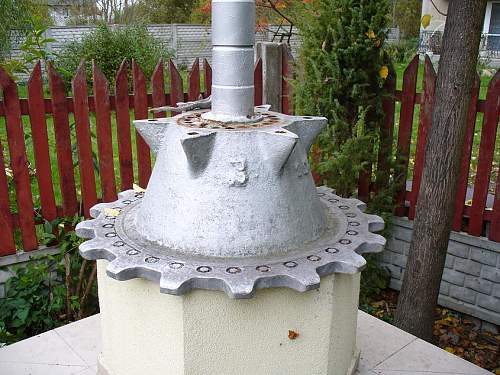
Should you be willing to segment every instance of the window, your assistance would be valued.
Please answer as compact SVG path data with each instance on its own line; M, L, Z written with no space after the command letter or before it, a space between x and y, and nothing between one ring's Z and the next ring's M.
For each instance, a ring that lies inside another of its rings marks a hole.
M500 2L489 2L487 8L484 27L483 31L487 34L486 49L492 51L500 51Z

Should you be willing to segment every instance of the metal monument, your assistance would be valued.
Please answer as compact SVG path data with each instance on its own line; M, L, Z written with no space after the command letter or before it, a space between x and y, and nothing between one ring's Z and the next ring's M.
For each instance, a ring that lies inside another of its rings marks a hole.
M288 287L302 292L319 287L321 277L333 273L358 273L366 263L361 253L381 251L386 240L373 232L383 230L384 224L380 217L364 213L365 204L358 200L341 198L327 187L316 188L309 167L307 155L312 143L328 122L324 117L290 116L270 111L268 106L254 106L254 54L255 2L251 0L214 0L212 21L213 63L212 97L198 102L181 104L175 109L185 111L175 117L135 121L134 125L156 155L154 170L145 192L131 190L120 193L117 202L99 204L90 211L94 219L79 223L76 234L90 240L80 245L80 253L87 259L108 259L107 274L117 280L143 278L158 282L163 293L181 295L195 288L223 290L232 298L250 298L259 288Z

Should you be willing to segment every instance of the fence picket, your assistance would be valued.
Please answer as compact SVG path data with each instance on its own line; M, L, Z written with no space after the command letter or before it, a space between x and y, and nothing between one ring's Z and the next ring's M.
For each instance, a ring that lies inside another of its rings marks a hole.
M410 156L410 148L416 97L417 78L419 63L419 57L417 54L405 70L403 77L403 82L401 100L400 117L398 135L398 165L396 178L399 189L395 198L395 203L396 207L395 212L396 216L405 216L406 186L406 180L408 173L408 168Z
M7 137L10 156L10 163L12 170L16 193L16 199L18 210L19 224L21 231L21 235L24 251L30 251L38 248L38 243L35 226L34 217L33 199L31 191L31 186L25 142L19 98L16 84L4 70L0 68L0 85L3 90L4 105L6 114L6 123Z
M56 72L51 63L48 63L48 75L49 87L51 94L51 98L57 157L60 185L62 197L63 215L69 217L74 216L78 211L78 206L76 192L74 169L72 155L71 138L68 114L68 108L65 91L65 86L63 80Z
M383 187L388 185L390 176L390 166L389 162L392 157L392 150L394 130L395 104L396 100L395 96L396 92L397 73L394 69L390 69L389 75L386 80L384 86L385 95L382 104L382 109L385 115L384 120L381 125L380 134L380 140L377 165L376 190L380 191Z
M412 221L415 216L417 202L418 198L425 159L425 153L427 141L427 135L429 130L432 125L432 114L436 77L436 73L429 57L426 54L424 72L423 91L421 100L419 126L417 140L414 169L412 183L412 190L410 196L410 205L408 217Z
M184 100L183 85L181 76L172 60L169 60L169 67L170 89L170 106L177 106L177 103L185 101ZM176 115L175 111L172 115Z
M164 61L160 60L157 65L153 73L151 81L152 93L152 103L153 107L161 107L166 105L165 87L164 74L164 67L163 62ZM155 118L159 118L166 117L166 112L157 112L153 114Z
M498 167L496 184L494 201L492 211L492 217L490 226L489 231L489 239L493 241L500 242L500 166Z
M97 203L96 182L94 170L93 156L91 134L87 84L86 79L85 62L82 61L73 79L72 84L74 108L76 139L78 154L78 162L80 174L80 182L83 212L86 218L90 218L90 208Z
M147 88L146 79L142 71L136 61L132 61L134 95L134 115L136 120L147 119L148 117ZM138 167L139 185L144 188L147 186L151 173L151 159L149 146L146 143L140 134L136 130L136 137L137 159Z
M10 255L16 253L16 247L14 237L14 231L10 207L8 181L7 179L3 154L3 148L0 141L0 226L2 229L2 233L0 236L0 257Z
M128 86L128 65L126 59L124 59L117 73L115 81L115 103L117 130L118 151L120 170L121 191L132 189L134 180L133 165L130 118Z
M92 65L96 120L96 132L99 160L99 166L101 183L103 198L103 202L111 202L117 200L116 181L114 166L111 116L110 103L109 86L108 81L94 61Z
M200 59L196 58L188 75L188 101L195 101L200 99L200 73L199 60Z
M262 105L263 97L263 75L262 60L260 57L255 64L254 73L254 106L258 106Z
M36 174L39 190L42 215L46 220L51 221L57 218L57 208L55 200L52 177L52 173L49 150L47 124L45 114L45 107L43 89L43 81L40 61L35 66L30 77L27 85L29 114L33 144L33 151L35 160Z
M478 236L482 235L484 213L489 189L494 151L500 110L500 102L499 98L500 92L500 71L498 71L488 86L486 101L486 106L483 121L477 170L474 185L474 190L471 209L470 210L470 218L468 231L471 235Z
M464 206L467 192L471 158L477 114L477 106L479 98L480 82L480 77L477 75L471 91L471 99L468 111L466 134L465 135L460 172L455 201L455 210L453 222L453 231L459 231L462 229L462 222L464 210Z
M204 73L205 93L205 97L207 97L211 96L212 78L212 69L207 59L204 59Z

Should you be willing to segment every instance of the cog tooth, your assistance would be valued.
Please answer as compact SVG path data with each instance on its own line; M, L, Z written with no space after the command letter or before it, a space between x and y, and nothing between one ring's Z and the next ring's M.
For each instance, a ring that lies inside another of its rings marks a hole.
M116 258L115 254L114 254L104 246L101 240L97 238L93 239L80 244L79 248L79 252L82 257L89 260L105 259L110 261Z
M136 278L138 277L138 271L136 268L125 262L122 262L120 258L116 258L108 264L106 271L107 275L118 281L124 281Z
M267 163L276 173L280 174L287 162L290 156L294 150L298 140L299 139L297 135L283 128L271 131L262 131L258 133L259 141L259 148L263 156L264 163Z
M112 208L112 207L116 206L116 202L110 202L108 203L101 203L97 204L90 209L90 216L93 218L98 218L98 216L108 208Z
M245 299L252 298L255 293L255 283L251 280L247 279L243 280L240 279L236 282L226 278L224 279L225 285L225 290L226 294L228 294L230 298L239 299Z
M207 132L203 133L196 131L189 131L180 141L191 170L196 175L201 174L205 169L210 161L211 155L215 141L216 136L216 132Z
M363 213L366 211L367 207L366 203L356 198L351 198L347 201L351 204L352 204Z
M365 214L366 218L367 218L368 226L370 232L377 232L382 231L385 227L385 223L383 219L380 216L368 214Z
M306 116L304 117L295 117L295 121L286 127L291 131L299 136L301 142L307 153L310 149L314 141L326 126L328 121L325 117L314 117Z
M384 248L386 244L386 240L383 236L376 234L371 233L367 233L366 236L365 241L362 245L357 248L357 253L361 254L368 253L376 253L381 252Z
M361 256L351 251L343 251L336 254L336 259L322 266L318 267L318 273L322 276L328 275L333 273L337 273L354 274L360 271L364 268L366 264L366 260Z
M161 121L155 120L138 120L134 121L134 125L137 130L141 136L149 146L153 153L157 154L161 147L167 128L171 121L162 119Z
M95 238L96 234L96 230L95 230L97 223L98 222L94 219L92 220L86 220L79 223L77 225L75 229L75 233L80 237L86 239L91 239Z

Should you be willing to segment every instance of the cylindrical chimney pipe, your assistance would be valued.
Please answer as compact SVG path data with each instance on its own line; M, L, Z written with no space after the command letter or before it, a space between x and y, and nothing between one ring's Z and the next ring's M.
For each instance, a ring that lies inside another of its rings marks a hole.
M255 23L255 0L212 0L212 7L213 81L212 88L212 110L208 117L212 119L226 122L231 121L247 121L254 116L254 57Z

